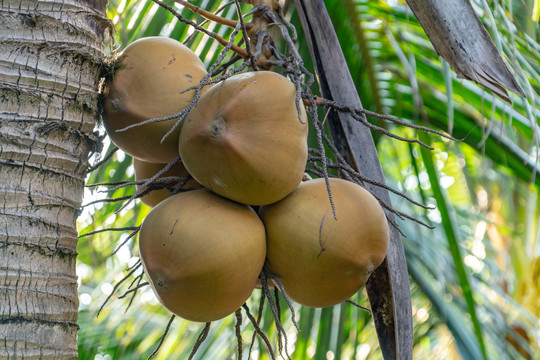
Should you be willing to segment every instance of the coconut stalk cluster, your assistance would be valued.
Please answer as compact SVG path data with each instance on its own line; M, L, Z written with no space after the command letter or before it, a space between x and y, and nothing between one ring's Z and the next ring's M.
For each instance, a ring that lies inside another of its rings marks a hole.
M166 308L176 315L192 321L210 322L232 314L244 304L256 287L263 269L279 281L279 289L289 298L305 306L326 307L347 300L363 286L371 273L383 260L388 249L388 223L382 208L372 195L356 183L338 178L306 180L308 120L303 103L297 100L297 86L286 77L271 71L244 71L213 84L202 62L189 48L172 39L153 37L138 40L127 47L119 56L119 68L104 87L104 125L113 142L133 158L136 179L167 179L166 185L159 190L148 181L138 189L141 201L152 207L140 229L139 238L140 256L145 273L157 297ZM172 115L184 112L185 118L179 125ZM327 184L332 189L333 201L328 198Z

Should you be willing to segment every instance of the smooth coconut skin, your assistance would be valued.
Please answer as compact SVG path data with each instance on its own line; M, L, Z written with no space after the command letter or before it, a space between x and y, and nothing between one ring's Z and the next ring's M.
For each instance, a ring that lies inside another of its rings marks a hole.
M340 303L355 294L365 283L370 275L383 261L388 251L389 231L385 214L376 199L367 191L355 183L340 179L330 178L330 184L338 220L334 219L324 179L317 179L304 182L291 194L276 204L261 207L259 214L266 228L267 244L267 267L274 273L280 277L287 295L293 300L301 304L312 307L326 307Z
M180 112L190 104L195 95L195 89L182 93L187 88L197 85L207 72L204 65L195 53L178 41L163 37L146 37L138 40L126 47L119 57L121 66L104 88L104 106L103 121L108 134L116 145L130 155L140 160L157 163L167 163L178 157L178 144L179 128L161 143L162 138L175 123L176 119L148 124L122 132L116 131L149 119L163 117Z
M150 178L163 169L168 164L149 163L133 158L134 172L136 181ZM140 198L141 201L148 206L153 207L171 195L171 191L166 188L155 189ZM178 162L160 177L173 177L171 176L181 177L186 176L188 173L182 163L183 162ZM183 187L184 190L202 188L202 186L194 180L189 180ZM136 188L140 188L139 184Z
M194 190L171 196L152 209L145 219L141 227L139 238L140 255L145 272L154 291L160 302L173 313L187 320L202 322L214 321L232 313L242 305L251 294L264 262L266 250L264 227L257 215L250 207L220 197L206 190Z
M179 150L184 164L189 172L197 181L217 194L245 204L262 205L273 203L281 199L293 191L301 181L307 160L307 142L308 128L306 112L302 103L300 103L301 117L300 121L296 104L296 87L288 79L276 73L267 71L241 73L215 85L203 95L184 121L180 135Z

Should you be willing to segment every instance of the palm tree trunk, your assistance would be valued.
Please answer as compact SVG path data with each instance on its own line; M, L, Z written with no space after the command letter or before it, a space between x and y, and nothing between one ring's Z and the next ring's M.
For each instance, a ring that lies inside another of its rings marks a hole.
M105 0L0 0L0 359L77 359L78 306L76 266L77 234L75 224L81 203L89 153L98 143L93 132L97 116L97 91L100 74L104 32L109 26L105 16Z

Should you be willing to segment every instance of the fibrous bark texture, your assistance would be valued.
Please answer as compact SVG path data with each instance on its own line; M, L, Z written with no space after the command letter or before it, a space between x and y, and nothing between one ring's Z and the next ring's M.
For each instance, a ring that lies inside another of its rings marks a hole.
M77 314L78 310L77 279L75 270L77 235L75 223L81 204L89 153L97 143L93 133L97 112L97 92L100 73L100 60L103 56L103 35L108 26L105 16L105 0L54 0L46 1L0 0L0 359L77 359Z

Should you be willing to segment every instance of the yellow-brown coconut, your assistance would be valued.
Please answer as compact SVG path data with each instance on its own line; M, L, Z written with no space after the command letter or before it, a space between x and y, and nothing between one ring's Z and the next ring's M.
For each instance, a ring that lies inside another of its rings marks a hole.
M307 159L307 139L308 129L306 112L302 103L299 104L301 119L299 119L296 103L296 87L288 79L274 72L260 71L236 75L214 86L204 94L185 120L180 135L179 152L186 168L197 181L217 194L245 204L256 205L270 204L283 198L297 187L303 176Z
M187 88L197 85L206 74L204 65L195 53L178 41L163 37L146 37L138 40L126 47L119 57L120 67L104 88L104 108L103 119L106 130L114 143L128 154L143 161L159 163L167 163L178 156L178 129L161 143L162 138L175 123L176 119L144 125L122 132L116 131L152 118L163 117L177 113L187 107L195 97L195 89L182 93Z
M262 207L259 214L265 225L267 237L267 265L271 271L280 277L287 295L293 300L304 305L314 307L325 307L337 304L349 298L363 286L372 272L381 264L388 250L389 230L385 215L377 200L367 191L358 185L348 181L339 179L331 179L330 183L337 216L337 221L333 215L324 179L316 179L302 183L294 192L278 203Z
M149 163L134 158L133 161L135 176L135 181L148 179L152 177L167 166L167 164ZM158 189L153 189L139 199L148 206L153 207L171 195L171 191L166 187ZM178 162L172 166L169 170L160 176L160 178L171 177L183 177L189 174L181 162ZM203 187L191 178L182 188L183 190L200 188ZM178 181L172 181L168 183L173 186L178 184ZM141 187L137 184L137 188Z
M193 190L171 196L152 209L143 222L139 237L140 254L145 272L156 295L162 304L173 313L187 320L203 322L213 321L224 317L232 313L244 303L251 293L264 263L266 249L264 227L257 215L249 206L233 202L218 196L206 190Z

